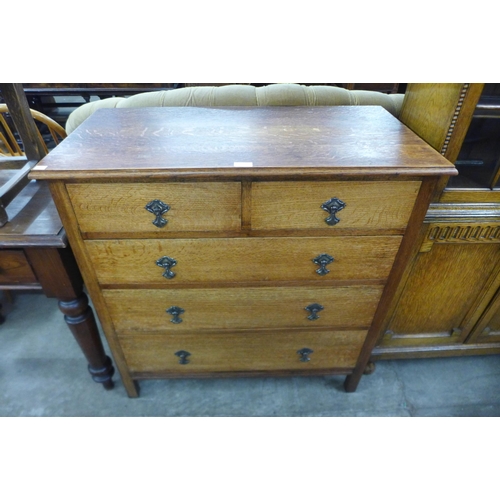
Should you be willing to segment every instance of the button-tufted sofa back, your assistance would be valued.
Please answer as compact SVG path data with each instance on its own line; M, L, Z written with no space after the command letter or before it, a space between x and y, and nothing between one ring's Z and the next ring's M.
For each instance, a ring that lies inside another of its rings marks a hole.
M246 85L231 84L217 87L191 87L162 91L140 93L127 98L117 97L90 102L81 106L71 113L66 124L66 133L70 133L78 127L83 121L100 108L145 107L187 106L209 107L226 106L331 106L354 105L380 105L395 116L399 116L404 96L403 94L385 94L374 91L348 90L338 87L318 85L314 86L308 86L297 84L273 84L261 87Z

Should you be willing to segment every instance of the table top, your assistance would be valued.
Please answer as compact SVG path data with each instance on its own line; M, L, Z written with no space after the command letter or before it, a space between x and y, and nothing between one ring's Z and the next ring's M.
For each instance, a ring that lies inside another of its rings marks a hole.
M67 246L67 238L47 184L43 182L31 181L12 201L6 208L9 220L0 230L0 248L50 247L61 248Z
M268 107L207 108L195 107L135 108L102 109L93 114L37 165L30 176L37 179L79 179L100 176L111 178L126 175L130 177L159 176L183 176L211 174L215 171L229 177L251 175L265 176L296 175L384 175L455 175L456 171L453 165L384 109L378 106L298 107Z

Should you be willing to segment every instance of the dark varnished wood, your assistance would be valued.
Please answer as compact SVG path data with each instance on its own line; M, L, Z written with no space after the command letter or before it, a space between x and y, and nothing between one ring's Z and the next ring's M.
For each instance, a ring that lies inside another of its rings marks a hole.
M78 228L78 223L70 201L66 187L63 182L51 182L49 185L52 196L59 209L62 221L66 230L81 273L94 305L99 314L99 318L112 352L115 363L120 373L124 385L130 398L139 396L139 388L128 372L121 348L114 331L112 321L97 283L97 278L87 254L84 250L84 243Z
M47 296L58 298L60 309L64 312L66 322L80 346L89 363L88 367L94 381L102 383L105 389L111 389L113 385L112 377L114 369L110 359L105 353L92 309L88 306L88 299L83 290L83 282L78 267L68 246L65 232L46 185L34 181L28 182L28 176L23 176L22 181L9 188L8 195L9 207L0 207L7 216L5 223L0 229L0 269L4 269L2 284L3 289L42 289ZM1 89L26 151L27 162L24 168L27 173L44 154L44 146L40 139L20 84L2 84ZM18 269L2 267L4 262L11 263L13 251L17 256L17 261L23 269L23 278L19 284L19 276L15 276Z
M38 165L31 175L38 179L79 179L103 175L132 176L136 175L188 176L193 174L211 176L215 173L230 176L306 175L312 170L325 175L381 175L385 174L414 175L453 175L457 172L442 156L432 150L420 139L383 108L373 107L342 107L204 108L156 108L99 110L88 119ZM252 166L234 166L238 162L250 162Z
M11 116L20 135L23 143L25 153L28 160L32 160L39 161L45 154L45 148L31 115L28 102L23 90L22 84L18 83L8 84L10 83L0 83L0 91L8 106Z
M88 367L93 379L107 389L111 389L113 385L112 378L114 371L110 358L105 354L93 312L88 303L88 299L83 290L83 281L75 260L67 242L65 233L46 184L32 180L8 207L9 223L0 228L0 288L10 290L41 289L47 297L58 299L60 309L65 315L65 321L88 361Z
M9 223L0 228L0 248L24 248L30 246L45 246L55 248L64 248L67 244L67 239L56 208L51 198L47 183L31 181L13 200L8 207Z
M0 92L7 105L11 117L22 141L25 151L25 156L22 157L24 161L20 163L16 170L10 170L15 166L12 160L1 159L0 163L0 167L4 166L11 171L2 172L0 190L0 227L8 222L8 217L6 208L13 199L28 184L28 175L30 171L34 166L45 154L45 147L31 115L30 109L22 88L21 84L9 83L0 83ZM10 132L12 140L16 141L11 131ZM4 174L8 174L7 179Z

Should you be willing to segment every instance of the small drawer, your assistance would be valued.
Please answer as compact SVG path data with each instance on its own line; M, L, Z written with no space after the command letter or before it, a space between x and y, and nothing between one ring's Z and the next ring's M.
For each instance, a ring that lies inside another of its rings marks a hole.
M127 363L132 375L141 373L180 375L190 373L200 373L270 371L288 370L299 371L334 369L352 369L355 365L367 332L363 329L346 331L310 333L301 332L272 334L258 333L215 333L210 335L196 334L182 334L158 335L150 334L121 336L119 340Z
M197 239L89 240L85 242L100 284L114 284L169 285L200 283L241 283L271 281L313 281L324 283L342 280L386 280L401 241L401 236L341 236L337 237L246 238L220 239L203 238Z
M384 182L378 181L348 182L323 182L306 181L302 182L256 182L252 184L251 225L253 230L302 230L339 228L346 229L371 229L404 231L418 193L421 183L414 181L400 181Z
M181 231L238 231L241 226L241 186L239 182L162 183L131 183L67 184L67 188L81 231L85 233L125 233L158 232L163 233Z
M0 285L19 285L36 284L38 281L23 251L21 250L0 250Z
M192 289L166 290L104 290L103 293L116 330L128 331L166 332L259 329L274 329L287 328L302 329L319 327L324 328L369 328L384 286L360 286L320 288L315 287Z

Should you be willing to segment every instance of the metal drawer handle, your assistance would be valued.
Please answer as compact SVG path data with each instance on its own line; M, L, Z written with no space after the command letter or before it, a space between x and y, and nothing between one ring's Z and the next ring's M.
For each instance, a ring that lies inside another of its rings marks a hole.
M345 208L346 204L338 198L334 197L322 204L321 207L324 210L330 213L330 216L325 219L326 223L331 226L336 225L340 220L336 216L337 212Z
M306 362L310 361L310 358L308 356L314 352L312 349L307 348L303 348L296 352L302 357L300 357L300 361L302 362Z
M305 309L306 310L311 313L307 318L309 320L316 320L320 318L317 314L318 312L323 310L325 308L321 305L316 303L307 306Z
M173 267L177 264L176 260L167 256L163 256L156 261L156 264L160 267L164 268L165 270L162 276L168 279L172 279L177 275L170 269Z
M321 276L323 276L329 273L331 271L326 268L326 266L331 263L334 262L334 258L331 256L327 254L321 254L312 260L312 262L321 267L315 271L315 272Z
M171 320L170 321L175 324L179 324L183 321L179 316L185 312L186 311L182 308L178 306L172 306L166 310L167 313L172 315L173 316Z
M176 356L180 358L179 363L180 364L184 365L189 363L190 361L186 358L192 354L187 351L181 350L175 353L175 357Z
M162 217L163 214L169 211L171 207L160 200L156 199L148 203L145 207L146 211L147 210L156 216L156 217L152 222L154 225L160 228L164 227L168 222L168 220Z

